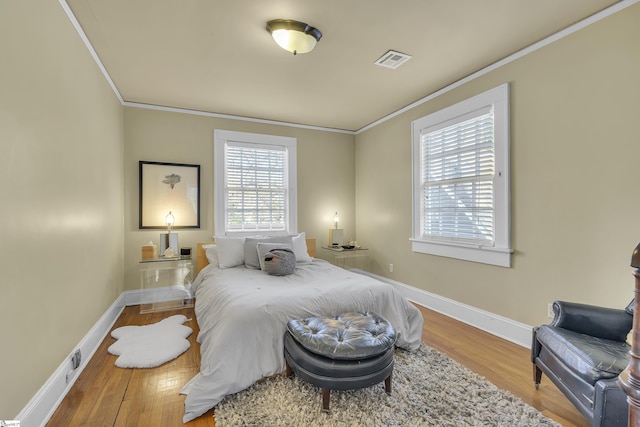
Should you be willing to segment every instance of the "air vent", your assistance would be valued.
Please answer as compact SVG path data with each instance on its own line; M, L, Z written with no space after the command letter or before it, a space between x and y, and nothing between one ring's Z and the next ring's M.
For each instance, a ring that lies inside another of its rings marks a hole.
M406 54L391 50L387 52L375 62L375 64L381 66L393 69L397 68L404 63L412 58L412 56Z

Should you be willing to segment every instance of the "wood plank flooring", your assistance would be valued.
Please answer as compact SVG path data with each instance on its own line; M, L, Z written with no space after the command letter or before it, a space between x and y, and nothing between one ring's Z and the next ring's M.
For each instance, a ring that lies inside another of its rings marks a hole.
M185 396L178 394L183 385L198 372L200 361L199 344L195 341L198 330L193 308L146 314L139 314L139 306L126 307L113 328L128 325L141 325L154 323L173 314L183 314L192 320L184 323L195 331L189 338L192 345L190 349L176 359L159 367L150 369L122 369L114 366L116 356L108 354L107 349L115 340L107 336L47 425L52 426L181 426ZM548 379L544 376L539 390L535 390L528 350L430 310L418 306L424 317L423 342L447 354L455 360L481 375L501 388L509 391L547 416L569 427L585 427L589 425L579 413ZM189 427L215 426L212 409L202 416L185 425Z

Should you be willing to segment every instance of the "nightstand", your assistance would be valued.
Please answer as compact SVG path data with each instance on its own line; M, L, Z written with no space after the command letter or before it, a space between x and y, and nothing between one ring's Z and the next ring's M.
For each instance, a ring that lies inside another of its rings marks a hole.
M367 248L362 248L344 249L340 250L336 248L324 246L321 249L318 257L327 261L337 266L347 269L352 269L354 268L369 271L369 256Z
M152 259L141 260L139 264L140 268L140 279L142 294L142 301L140 305L140 314L175 309L193 307L193 296L191 288L191 283L193 279L194 265L192 259L170 258L161 257Z

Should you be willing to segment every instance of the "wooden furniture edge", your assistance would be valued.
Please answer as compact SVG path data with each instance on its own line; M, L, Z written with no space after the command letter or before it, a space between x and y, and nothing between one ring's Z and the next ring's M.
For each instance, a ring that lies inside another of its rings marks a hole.
M209 264L204 247L204 246L214 244L213 240L212 242L207 242L197 243L196 258L196 277L205 266ZM311 257L316 258L316 238L306 238L307 250L308 253Z

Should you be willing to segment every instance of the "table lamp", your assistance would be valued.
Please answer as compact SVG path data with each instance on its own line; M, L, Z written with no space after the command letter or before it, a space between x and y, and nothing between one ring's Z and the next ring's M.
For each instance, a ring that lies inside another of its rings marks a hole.
M338 223L339 219L338 212L335 212L333 219L334 228L329 230L329 243L328 241L329 246L334 246L343 244L343 236L344 234L342 229L338 229Z
M165 216L165 223L167 227L167 233L160 234L160 256L165 256L165 252L169 247L173 252L172 256L178 256L178 237L177 233L172 233L172 230L175 223L175 217L171 211Z

